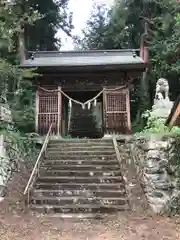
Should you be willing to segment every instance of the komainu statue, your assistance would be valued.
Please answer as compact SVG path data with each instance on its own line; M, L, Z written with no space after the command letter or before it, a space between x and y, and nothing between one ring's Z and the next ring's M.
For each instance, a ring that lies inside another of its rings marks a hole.
M155 99L161 100L164 99L169 100L169 87L168 80L163 78L162 78L158 79L158 80L156 84L156 88Z

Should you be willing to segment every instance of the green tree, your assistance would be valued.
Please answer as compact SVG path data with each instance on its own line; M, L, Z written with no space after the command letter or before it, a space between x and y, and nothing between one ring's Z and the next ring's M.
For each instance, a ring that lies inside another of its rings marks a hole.
M76 38L75 41L75 46L84 49L108 49L112 48L111 39L111 35L109 35L108 28L108 22L109 14L108 9L104 6L106 5L100 5L94 4L93 11L92 11L89 19L87 22L86 27L83 31L83 35L82 39Z
M15 0L13 1L1 1L0 10L1 14L0 23L0 30L1 34L0 45L0 51L1 55L0 62L0 93L1 97L0 102L1 104L5 104L11 108L13 115L13 117L17 115L17 111L21 109L21 115L25 118L26 114L33 111L30 111L32 104L32 98L33 92L30 81L26 80L25 76L32 77L33 75L31 71L22 70L17 67L19 66L13 66L9 61L9 54L17 52L17 46L23 41L24 27L29 24L32 24L42 16L36 11L32 11L32 9L27 7L25 0ZM18 125L22 124L24 119L19 118ZM29 96L29 102L25 101L28 92ZM27 117L26 122L26 129L28 124Z
M149 49L150 54L149 61L150 65L147 74L143 74L140 83L135 87L136 89L132 97L137 100L135 109L139 109L138 115L140 120L141 113L151 106L154 95L155 84L158 78L163 77L168 78L170 86L170 90L175 99L179 91L179 81L180 77L179 60L179 50L180 32L179 24L180 20L179 13L180 4L175 0L116 0L110 11L108 13L108 17L104 23L100 29L96 22L100 23L96 19L86 26L84 33L83 46L87 46L91 49L94 44L97 49L118 48L131 48L136 49L140 47L140 43L141 37L145 30L145 22L147 27L148 36L146 39ZM101 18L102 12L95 13L99 20ZM107 39L110 44L107 46Z
M7 56L9 52L16 50L18 45L21 44L22 38L22 34L24 33L24 29L26 25L31 25L39 19L41 18L41 16L37 10L36 12L33 8L29 7L28 1L24 0L12 0L14 1L1 0L0 3L0 37L1 35L0 42L0 46L1 56L3 57Z
M70 36L71 32L72 27L73 29L72 22L72 14L68 9L68 4L69 0L28 0L28 3L29 7L43 15L43 17L37 21L36 20L36 24L32 25L27 25L25 29L26 48L29 50L33 51L38 49L39 50L45 50L43 51L52 50L57 50L61 45L61 40L56 37L56 32L60 29Z

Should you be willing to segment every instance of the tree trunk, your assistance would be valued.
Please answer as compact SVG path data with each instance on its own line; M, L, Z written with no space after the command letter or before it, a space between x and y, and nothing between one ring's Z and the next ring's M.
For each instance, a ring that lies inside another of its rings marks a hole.
M25 59L25 51L24 36L24 31L21 31L19 34L18 38L19 44L19 52L20 64L24 63Z

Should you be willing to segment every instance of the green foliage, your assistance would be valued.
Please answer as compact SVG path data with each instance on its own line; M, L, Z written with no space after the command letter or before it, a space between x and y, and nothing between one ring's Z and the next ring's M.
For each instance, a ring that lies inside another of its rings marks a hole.
M29 6L29 1L24 0L2 1L0 3L0 55L0 105L10 110L12 115L12 123L10 124L1 121L0 128L0 134L3 134L7 142L7 147L6 145L7 152L11 160L17 163L20 160L26 160L33 157L36 152L35 149L37 138L38 137L28 133L34 131L34 126L32 127L34 115L32 110L34 105L34 91L30 80L34 75L33 70L24 70L13 64L17 64L19 59L15 56L17 51L18 43L18 39L21 34L24 34L24 30L25 26L33 25L37 20L43 17L38 11Z
M144 129L143 128L143 132L154 133L162 133L169 132L169 130L167 126L165 126L165 119L163 118L159 118L152 116L151 111L148 110L141 116L146 119L146 125Z
M34 102L35 98L35 90L32 84L32 79L35 75L34 70L23 70L18 67L19 61L17 54L19 45L25 41L25 43L27 50L49 50L56 50L60 41L54 36L60 28L69 35L72 28L72 16L67 7L69 0L60 0L56 1L52 0L14 0L10 1L2 0L0 2L0 97L0 105L2 105L10 110L12 115L12 123L8 124L1 121L0 130L0 134L3 134L8 142L7 148L10 159L19 161L21 159L25 160L33 157L36 152L35 148L38 136L33 133L35 124L34 117L34 110L35 106Z
M68 135L64 136L64 139L72 139L72 137L69 133Z
M0 6L0 17L1 15L0 22L0 34L1 38L0 41L0 45L1 49L7 48L9 52L10 51L11 51L15 48L14 36L16 36L24 30L25 25L33 25L35 21L36 21L42 17L43 16L39 14L39 12L34 10L30 5L29 7L29 1L23 0L16 0L10 1L2 0Z
M111 40L112 40L107 28L108 11L105 7L104 5L98 5L94 4L93 10L89 19L87 22L87 26L86 27L83 31L83 35L82 39L76 38L75 40L75 44L76 48L89 49L105 49L112 48Z
M141 77L140 84L135 83L135 88L137 91L132 93L132 99L135 99L136 103L135 102L132 117L135 111L137 113L136 122L142 125L140 115L151 106L154 95L155 85L158 78L163 77L167 78L169 80L170 88L170 96L174 101L179 93L180 79L180 65L179 56L180 34L180 25L179 2L175 0L120 0L115 0L114 3L109 11L99 7L94 8L93 12L83 32L85 37L79 42L82 48L97 49L109 49L130 48L139 49L141 36L145 31L145 21L147 24L147 31L148 35L145 39L149 47L149 68L146 74ZM138 98L136 93L138 90Z
M31 77L34 75L32 71L28 70L23 70L17 67L12 65L6 61L2 59L0 59L0 92L1 96L0 103L2 104L6 104L10 109L12 113L12 117L14 122L15 122L17 128L22 131L25 132L33 131L34 129L34 92L33 88L32 83L29 79L23 77L26 76L27 78L27 76Z
M180 135L180 128L176 127L169 129L169 127L165 125L165 120L167 119L155 117L153 116L151 111L147 110L147 112L146 110L142 116L146 121L146 124L143 130L139 133L137 133L138 135L145 134L151 134L168 135Z
M26 134L19 131L13 124L9 124L5 122L1 122L0 129L0 135L2 134L6 140L7 143L7 147L6 147L8 155L9 156L11 160L18 162L19 160L24 161L28 160L35 157L37 153L36 146L36 144L38 140L38 135L34 133L28 133Z
M29 50L33 51L38 49L39 50L45 51L50 50L57 50L61 45L61 40L56 37L56 34L58 30L60 30L64 32L69 36L70 36L71 30L73 28L72 23L72 14L68 9L68 4L69 0L59 0L55 1L51 0L29 0L28 3L29 7L30 7L35 11L39 12L43 17L37 21L35 25L29 25L25 27L25 36L26 48Z

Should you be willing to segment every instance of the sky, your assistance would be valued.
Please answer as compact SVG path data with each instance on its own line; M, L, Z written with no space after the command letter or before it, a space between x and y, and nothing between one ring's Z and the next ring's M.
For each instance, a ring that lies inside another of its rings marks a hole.
M81 31L85 26L86 22L88 19L92 10L93 2L97 3L101 3L106 4L109 6L112 4L113 0L69 0L69 8L73 13L73 22L74 28L72 32L72 35L81 35ZM67 37L65 33L62 33L62 31L58 31L57 36L57 37L61 37L62 41L62 45L61 50L72 50L73 48L73 43L71 38Z

